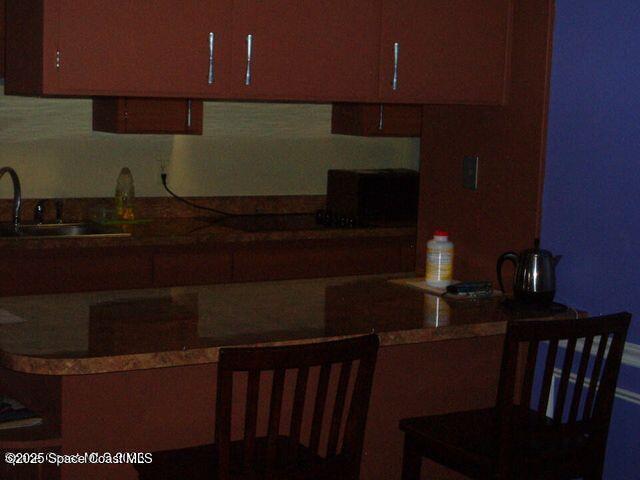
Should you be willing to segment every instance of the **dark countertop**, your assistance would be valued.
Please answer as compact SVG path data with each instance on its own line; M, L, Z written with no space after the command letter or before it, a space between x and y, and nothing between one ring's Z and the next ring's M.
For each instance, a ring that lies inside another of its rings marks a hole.
M21 239L11 238L0 239L0 248L6 250L20 250L136 246L156 246L189 245L204 243L230 243L239 242L355 238L378 237L416 237L416 226L381 226L362 228L329 228L317 225L313 214L299 215L240 216L221 219L213 217L199 217L157 218L148 222L122 226L131 236L126 237Z
M504 333L507 320L519 317L501 305L498 299L446 302L415 288L388 282L390 276L368 276L153 289L1 298L0 303L0 366L21 372L48 375L71 375L123 371L217 362L219 348L225 346L300 343L377 332L383 346L498 335Z

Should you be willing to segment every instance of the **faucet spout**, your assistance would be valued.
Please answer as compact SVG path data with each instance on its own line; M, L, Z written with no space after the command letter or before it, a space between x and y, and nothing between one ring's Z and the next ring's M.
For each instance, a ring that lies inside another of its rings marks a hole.
M10 175L12 180L14 193L13 202L13 216L12 220L15 228L17 229L19 227L20 219L20 215L22 199L21 194L21 187L19 178L16 172L13 168L9 167L2 167L0 170L0 179L6 172Z

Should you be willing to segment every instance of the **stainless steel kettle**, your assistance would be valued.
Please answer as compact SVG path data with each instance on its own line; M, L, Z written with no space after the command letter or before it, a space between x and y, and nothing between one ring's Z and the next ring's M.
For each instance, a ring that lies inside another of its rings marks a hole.
M555 267L562 256L554 256L548 251L539 248L539 239L535 239L534 248L526 250L518 254L514 252L506 252L499 257L497 264L497 274L501 290L505 292L502 276L502 268L504 261L508 260L513 262L516 268L513 287L515 300L521 302L529 304L550 305L555 295Z

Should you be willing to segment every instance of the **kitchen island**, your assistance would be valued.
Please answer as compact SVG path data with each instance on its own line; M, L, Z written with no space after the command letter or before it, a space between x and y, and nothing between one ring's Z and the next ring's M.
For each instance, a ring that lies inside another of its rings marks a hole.
M492 405L495 395L502 342L507 320L520 316L504 307L498 299L454 301L434 309L434 297L414 288L389 282L389 275L198 286L6 298L0 299L0 395L13 396L44 417L42 426L0 432L0 451L54 451L70 454L86 452L148 452L213 442L216 363L221 346L278 345L313 342L375 332L379 334L381 343L365 440L362 479L399 478L403 440L397 426L399 418ZM45 473L55 479L136 479L135 471L130 464L76 465L68 464Z

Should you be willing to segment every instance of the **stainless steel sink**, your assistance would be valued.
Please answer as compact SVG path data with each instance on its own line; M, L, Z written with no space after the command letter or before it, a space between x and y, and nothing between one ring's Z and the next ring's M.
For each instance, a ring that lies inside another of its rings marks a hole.
M130 233L125 232L116 227L99 225L94 223L68 223L66 224L20 224L16 230L13 224L4 224L0 225L0 238L20 238L24 239L33 238L77 238L110 237L123 237L130 236Z

